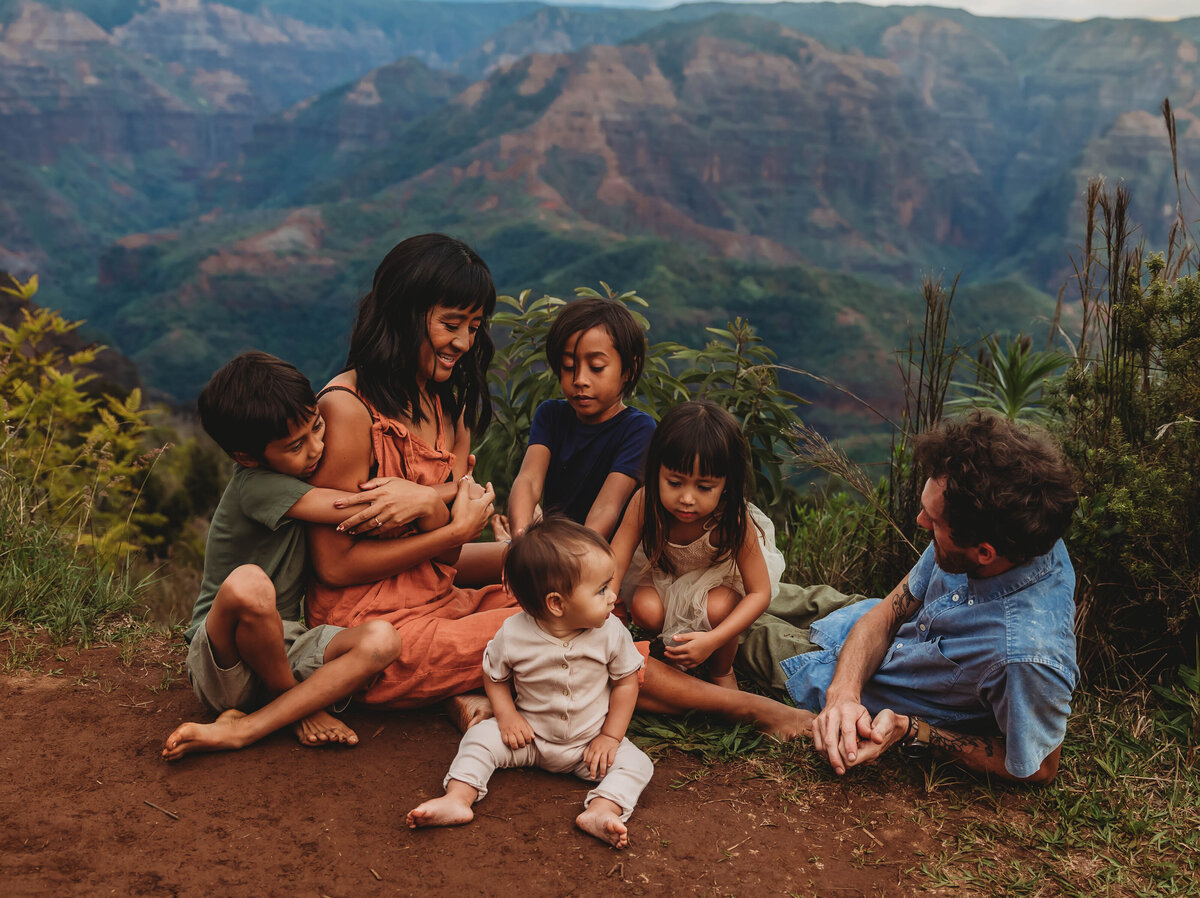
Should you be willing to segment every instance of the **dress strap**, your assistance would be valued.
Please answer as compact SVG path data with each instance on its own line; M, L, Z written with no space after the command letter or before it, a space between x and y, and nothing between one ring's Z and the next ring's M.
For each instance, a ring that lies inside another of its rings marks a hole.
M350 387L342 385L328 385L318 392L316 398L319 399L328 393L335 391L341 391L346 392L355 397L363 406L368 412L373 422L376 420L377 416L375 411L371 405L354 389Z
M335 391L347 392L358 400L369 414L372 422L372 453L373 459L369 471L369 479L373 479L378 475L379 463L374 442L374 431L379 419L373 407L353 388L342 385L328 385L318 392L316 398L319 399L326 394ZM401 464L403 468L403 458Z

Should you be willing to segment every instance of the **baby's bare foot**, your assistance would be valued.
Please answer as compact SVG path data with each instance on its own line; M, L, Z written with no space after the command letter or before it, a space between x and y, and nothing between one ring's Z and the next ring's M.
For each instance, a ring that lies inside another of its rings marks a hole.
M473 811L470 805L448 795L433 799L423 803L409 812L406 817L406 824L413 829L420 827L459 825L469 823L473 818Z
M306 746L317 746L327 744L335 744L356 745L359 739L354 731L336 718L322 710L314 713L296 722L293 726L293 731L300 742Z
M628 844L627 826L620 820L619 807L608 799L594 798L585 811L576 818L577 827L617 849L624 849Z
M476 724L493 717L494 713L490 702L486 696L477 694L466 694L452 697L445 704L445 709L454 725L463 733Z
M246 716L244 712L234 709L224 711L212 724L203 724L188 722L180 725L165 741L162 756L165 760L177 760L191 753L238 749L247 743L236 721Z
M739 687L736 677L731 669L723 673L716 673L714 672L710 674L710 679L713 684L721 687L738 691Z

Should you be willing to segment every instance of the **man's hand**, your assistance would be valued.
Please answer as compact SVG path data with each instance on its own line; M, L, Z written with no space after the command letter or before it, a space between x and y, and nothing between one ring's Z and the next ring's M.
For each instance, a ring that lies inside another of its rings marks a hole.
M613 763L621 741L600 732L586 747L583 756L583 761L588 765L589 777L597 780L604 777Z
M860 740L869 744L873 736L872 720L869 712L859 701L846 699L830 701L813 721L812 728L815 748L826 755L835 772L840 775L859 762L860 752L867 747L860 745Z

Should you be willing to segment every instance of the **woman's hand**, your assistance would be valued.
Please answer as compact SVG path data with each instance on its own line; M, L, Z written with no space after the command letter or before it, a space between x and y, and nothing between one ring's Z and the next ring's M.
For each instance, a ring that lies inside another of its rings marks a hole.
M337 531L357 535L377 535L392 534L428 513L431 501L437 497L430 488L401 478L389 477L379 477L360 484L362 493L336 501L334 507L343 508L366 506L352 514L337 527Z
M457 528L462 543L472 542L480 537L494 510L495 492L490 482L485 486L481 486L468 474L459 480L457 493L451 509L451 520L449 526Z

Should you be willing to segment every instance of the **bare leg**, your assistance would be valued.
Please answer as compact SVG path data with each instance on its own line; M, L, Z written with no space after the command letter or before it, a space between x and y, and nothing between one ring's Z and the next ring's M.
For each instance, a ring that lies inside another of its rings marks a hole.
M456 566L455 585L468 588L476 588L500 583L504 558L509 544L501 542L466 543L462 546Z
M325 652L325 664L304 681L284 690L269 704L251 714L224 712L213 725L184 723L166 739L162 755L166 760L175 760L193 752L237 749L248 745L289 724L297 724L296 731L303 745L356 744L359 739L352 730L325 712L324 708L357 692L399 655L399 635L385 621L373 621L361 626L341 631L331 640Z
M716 685L729 689L738 690L738 684L732 669L738 646L738 637L735 636L717 648L710 656L707 663L710 680ZM714 628L720 624L736 606L741 599L740 595L729 587L719 586L709 591L707 599L707 614L709 622Z
M648 585L637 586L631 601L630 612L633 621L644 629L655 634L661 633L665 620L665 607L662 599L655 587Z
M447 784L445 795L425 802L407 813L406 822L409 828L415 829L419 827L457 825L466 824L473 819L472 805L479 793L477 789L457 780L451 779Z
M474 725L495 716L490 702L486 696L476 693L461 694L446 700L445 709L455 727L463 734Z
M777 702L767 697L748 692L736 692L690 676L652 658L647 660L644 681L639 693L637 708L656 713L680 714L692 709L717 714L736 722L751 722L766 732L782 740L787 740L810 735L814 713Z
M596 797L576 819L577 827L618 849L624 849L628 844L627 826L620 820L621 808L614 802L604 797Z

